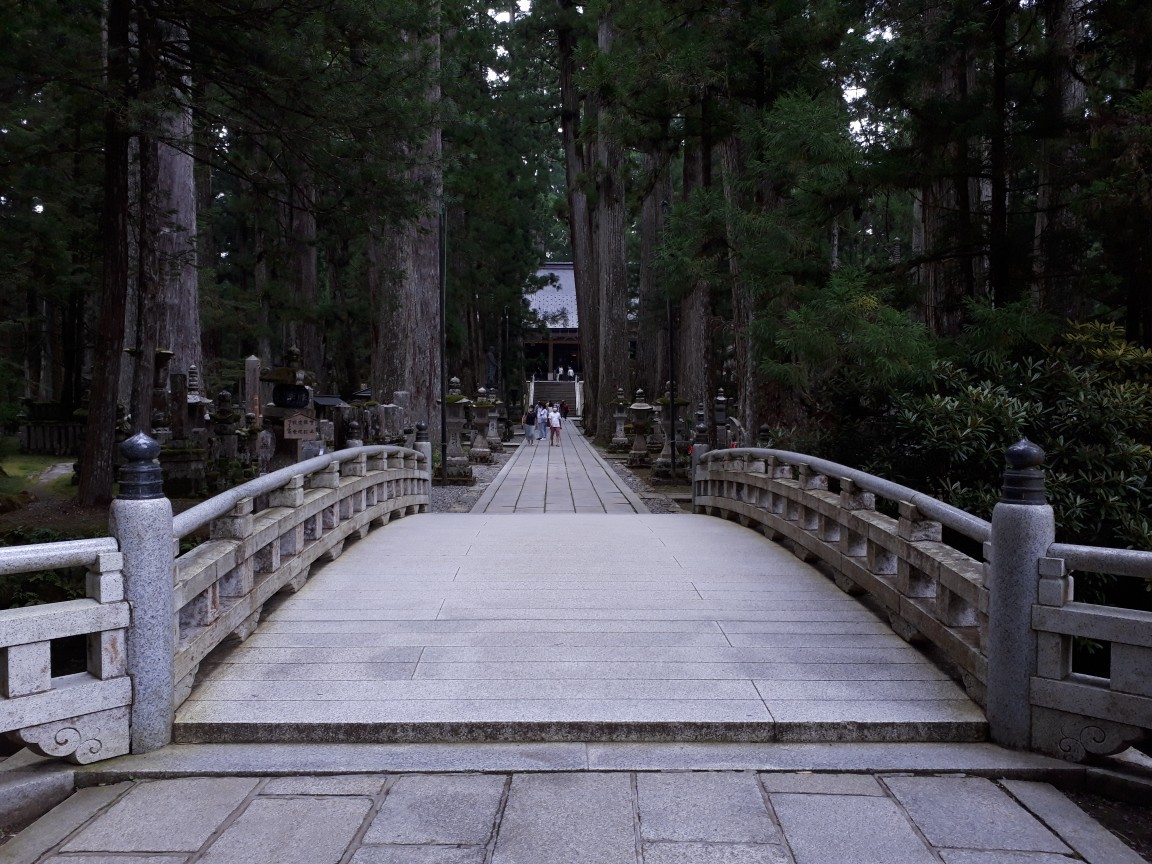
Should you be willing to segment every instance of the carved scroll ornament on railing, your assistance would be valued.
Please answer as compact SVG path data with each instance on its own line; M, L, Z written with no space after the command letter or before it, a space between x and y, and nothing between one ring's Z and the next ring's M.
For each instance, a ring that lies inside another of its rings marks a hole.
M1092 755L1111 755L1150 737L1152 728L1152 612L1118 608L1074 601L1073 571L1098 573L1125 578L1152 579L1152 552L1053 544L1039 564L1040 585L1039 602L1033 609L1032 623L1037 635L1037 669L1031 684L1031 698L1035 709L1033 717L1033 746L1079 762ZM1108 647L1108 673L1107 678L1073 672L1072 659L1073 639L1090 640L1102 649Z
M129 713L132 691L125 664L129 608L124 599L123 558L114 539L105 538L0 548L0 576L70 567L87 567L87 598L0 611L0 733L41 755L60 757L81 764L128 753L129 745ZM87 644L86 671L52 677L52 642L70 637L84 637Z

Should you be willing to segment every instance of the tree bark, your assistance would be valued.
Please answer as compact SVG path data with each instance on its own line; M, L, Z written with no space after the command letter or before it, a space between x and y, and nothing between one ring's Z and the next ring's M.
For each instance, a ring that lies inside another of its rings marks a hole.
M619 387L630 389L627 330L628 322L627 246L628 220L623 171L624 149L612 128L615 105L603 98L600 103L597 142L597 255L600 299L599 324L600 329L595 438L599 444L608 445L613 429L611 406ZM598 45L601 54L609 54L616 34L611 9L599 20Z
M1086 98L1085 85L1074 73L1083 27L1082 17L1085 0L1046 0L1042 5L1045 24L1045 41L1048 52L1047 121L1051 128L1041 147L1034 248L1035 259L1033 296L1039 307L1063 317L1078 317L1080 302L1075 289L1083 233L1068 203L1076 195L1076 185L1069 179L1077 156L1075 128L1082 120Z
M707 417L711 417L711 401L715 395L716 381L712 331L713 315L712 287L706 279L698 279L680 304L680 325L678 333L678 391L691 403L690 408L694 412L698 403L705 402ZM696 189L706 189L712 186L712 161L711 96L707 97L686 116L686 133L683 166L683 194L687 200ZM702 249L700 254L705 254L710 250Z
M586 383L584 413L586 434L594 434L596 429L599 373L599 279L595 243L595 216L589 204L586 186L590 160L587 155L588 143L581 140L582 95L577 87L575 53L577 38L572 18L578 14L574 0L558 0L560 10L557 30L561 99L561 127L565 163L566 183L574 278L580 327L580 357L583 378Z
M409 416L427 422L434 441L439 440L440 357L440 221L443 216L442 130L437 116L422 144L409 177L424 190L423 215L382 238L382 245L369 255L377 255L376 291L381 301L376 310L380 320L374 352L378 357L378 379L373 381L373 389L387 399L395 389L410 392ZM426 38L423 48L433 53L427 99L433 105L440 102L440 36L436 34Z
M644 157L644 173L649 179L649 186L641 205L640 224L639 299L637 314L637 341L635 371L635 385L650 393L657 392L671 376L667 352L670 309L666 293L659 284L656 273L655 258L662 237L666 212L672 193L667 157L654 146Z
M128 276L128 130L123 112L130 82L129 39L130 0L107 0L106 28L107 48L107 81L112 100L105 110L104 127L104 197L102 217L104 256L102 271L102 297L95 363L89 401L88 419L80 472L78 498L82 507L108 503L112 497L116 411L120 365L124 342L123 328Z

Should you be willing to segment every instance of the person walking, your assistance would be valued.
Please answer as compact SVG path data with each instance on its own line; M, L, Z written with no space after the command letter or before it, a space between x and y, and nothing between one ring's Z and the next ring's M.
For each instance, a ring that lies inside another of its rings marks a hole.
M561 401L559 408L562 422L568 419L569 408L568 404L565 399L564 401Z
M544 439L548 427L548 410L542 401L537 403L537 433L539 439Z
M536 411L534 406L529 405L526 409L522 418L524 441L530 441L534 447L537 440L537 431L536 427L537 419Z
M548 423L551 435L550 446L559 446L561 442L560 435L562 420L558 406L553 406L550 411L548 417Z

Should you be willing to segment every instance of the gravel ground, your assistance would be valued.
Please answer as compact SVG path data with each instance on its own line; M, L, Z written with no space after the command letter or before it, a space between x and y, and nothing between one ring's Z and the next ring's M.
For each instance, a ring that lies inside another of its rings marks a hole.
M493 463L473 465L473 476L476 482L471 486L452 486L432 485L430 498L430 512L449 513L468 513L490 483L496 478L503 466L516 451L514 447L510 447L501 453L493 453Z

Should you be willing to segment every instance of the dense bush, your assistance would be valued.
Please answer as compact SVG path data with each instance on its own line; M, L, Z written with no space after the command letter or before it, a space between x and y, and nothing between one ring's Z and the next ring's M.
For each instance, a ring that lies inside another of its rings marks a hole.
M1120 328L1108 323L1076 324L1057 335L1053 320L1034 314L1025 303L1001 309L975 304L968 310L972 325L959 340L935 343L935 360L916 325L884 315L860 316L859 309L868 307L866 287L854 279L850 291L841 290L842 312L821 308L794 315L785 345L793 352L792 377L807 399L823 408L816 429L794 430L784 445L806 445L829 457L919 489L987 519L999 497L1005 448L1025 436L1045 449L1048 498L1056 513L1058 539L1063 542L1152 550L1152 491L1147 483L1152 457L1152 352L1128 342ZM1152 597L1133 581L1091 576L1081 579L1080 597L1146 607Z

